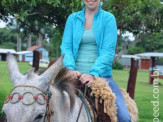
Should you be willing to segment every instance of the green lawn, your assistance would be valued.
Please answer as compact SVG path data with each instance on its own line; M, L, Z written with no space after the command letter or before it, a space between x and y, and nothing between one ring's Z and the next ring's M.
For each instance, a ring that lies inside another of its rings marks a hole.
M153 97L153 85L148 84L149 72L144 70L139 70L137 76L136 86L135 91L135 100L138 107L139 113L139 122L153 122L153 103L152 105L151 101L155 101L155 99ZM113 77L114 79L121 88L123 88L127 89L127 83L129 75L129 70L122 70L124 71L118 70L113 70ZM159 88L159 119L160 121L158 122L163 122L163 109L160 108L163 108L163 85L160 85L158 88ZM163 84L163 79L162 79L160 80L159 80L161 84Z
M135 98L139 111L139 122L153 122L153 106L150 102L155 100L153 97L153 85L149 85L148 82L148 77L149 73L148 71L140 70L138 72L136 87L135 92ZM0 112L4 101L5 96L7 96L13 87L9 80L9 77L6 66L6 62L0 62ZM114 79L118 84L121 88L127 88L127 83L129 75L129 70L113 70L113 77ZM163 108L163 85L161 85L157 88L159 88L159 118L160 122L163 122L163 116L160 115L163 115L163 109L160 108ZM30 68L30 66L26 63L18 63L21 73L23 73L27 72ZM160 80L161 84L163 84L163 80ZM2 116L1 113L0 116Z
M9 75L7 71L7 69L6 62L4 62L0 61L0 113L1 111L1 109L4 102L4 98L8 95L13 87L13 86L10 81ZM30 67L31 66L26 63L18 63L19 69L20 67L20 72L23 73L27 72L29 69ZM0 114L1 117L1 113Z

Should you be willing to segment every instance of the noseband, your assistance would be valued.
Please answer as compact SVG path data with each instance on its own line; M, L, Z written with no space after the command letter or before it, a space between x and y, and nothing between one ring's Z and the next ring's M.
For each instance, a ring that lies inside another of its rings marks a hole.
M47 117L48 122L50 122L50 117L54 114L54 110L51 107L49 103L50 99L52 95L51 91L49 90L49 86L48 88L46 92L45 92L41 89L37 87L28 85L17 85L19 86L15 86L10 93L5 99L5 100L4 104L8 103L10 100L10 103L15 104L19 102L20 101L23 103L21 104L28 106L34 104L34 102L36 102L41 105L47 104L46 105L46 115L44 119L44 122L46 117ZM32 92L24 92L23 94L17 93L19 92L12 93L13 90L17 88L20 87L27 87L37 89L39 91L40 91L42 92L35 95L34 96ZM24 101L23 100L24 96L26 96L27 95L31 95L33 97L33 101L31 101L28 103ZM16 100L14 101L15 96L17 96ZM42 101L38 100L41 98L42 98Z

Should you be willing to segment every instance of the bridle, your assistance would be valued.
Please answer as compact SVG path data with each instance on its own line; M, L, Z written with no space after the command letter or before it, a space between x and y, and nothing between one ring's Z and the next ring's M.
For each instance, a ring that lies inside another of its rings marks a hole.
M28 85L17 85L19 86L15 86L10 93L5 99L5 100L4 104L8 103L10 101L11 104L15 104L19 102L20 101L23 103L21 104L28 106L34 104L34 102L36 102L41 105L47 104L46 105L46 114L44 118L44 122L45 122L46 118L48 121L49 122L51 122L51 117L54 113L54 111L50 105L49 101L50 101L52 94L50 90L49 91L49 86L46 92L39 88L34 86ZM41 91L41 93L36 94L38 95L33 95L33 93L29 92L25 92L22 94L21 94L17 92L12 93L14 90L15 89L19 87L27 87L37 89L39 91ZM29 94L33 96L33 101L30 103L25 103L24 104L23 99L26 94ZM78 122L80 114L81 114L81 110L83 105L83 100L77 117L77 118L76 122ZM40 94L43 97L44 101L43 103L42 103L38 101ZM12 101L12 100L15 95L19 95L18 96L16 101ZM87 87L85 87L84 98L86 95L86 93ZM7 122L7 120L5 121ZM90 120L88 121L90 122ZM87 114L88 116L88 113Z
M19 86L15 86L10 93L5 99L5 100L4 104L8 103L10 101L11 104L15 104L19 102L20 101L23 103L21 104L28 106L34 104L34 102L36 102L41 105L47 104L46 105L46 114L44 118L44 122L45 122L46 117L48 121L49 122L50 122L50 119L53 114L54 114L54 110L51 107L49 102L52 95L51 91L49 90L49 86L46 92L39 88L34 86L28 85L17 85ZM40 91L42 92L35 95L34 96L32 92L25 92L22 94L21 94L17 92L12 93L14 89L18 88L19 87L27 87L37 89L39 91ZM25 95L32 95L33 97L33 101L31 101L28 103L24 102L23 99ZM16 100L14 102L13 98L15 98L16 94L18 96ZM43 101L39 101L39 98L43 98L41 100Z

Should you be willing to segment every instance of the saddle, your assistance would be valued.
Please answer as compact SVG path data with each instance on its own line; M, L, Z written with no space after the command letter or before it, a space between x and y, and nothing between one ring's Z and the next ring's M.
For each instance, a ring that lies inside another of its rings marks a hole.
M107 83L104 78L95 77L95 80L88 86L84 85L83 86L79 80L77 83L76 88L83 92L85 98L87 102L87 104L89 108L92 119L93 122L118 122L117 113L117 108L115 102L116 97ZM138 122L138 109L135 102L129 95L126 91L127 90L120 88L122 89L120 89L124 99L130 115L131 119L132 122Z
M96 98L91 96L91 94L90 96L92 90L91 89L91 88L84 88L88 86L84 85L78 89L81 91L82 91L83 94L86 92L86 93L85 98L88 106L90 110L91 116L93 122L111 122L110 117L105 113L104 113L103 109L104 111L104 105L103 101L101 104L100 101L101 100L95 100ZM86 89L86 91L85 90Z
M83 93L89 109L90 110L91 118L93 122L111 122L111 120L108 114L104 112L104 101L101 101L100 98L97 98L91 95L92 91L91 87L85 86L87 85L82 85L80 81L78 81L76 86L77 88L78 89Z

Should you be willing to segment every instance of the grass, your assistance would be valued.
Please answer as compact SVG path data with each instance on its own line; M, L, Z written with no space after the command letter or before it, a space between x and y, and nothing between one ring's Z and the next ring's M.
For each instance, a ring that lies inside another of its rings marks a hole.
M4 98L8 95L13 87L12 83L10 82L9 73L8 74L7 69L6 62L4 62L0 61L0 111L1 112L2 106L4 102ZM23 74L29 70L30 68L30 66L26 63L18 63L19 69L20 67L20 72ZM0 113L0 116L2 116L2 114Z
M139 122L153 122L153 103L152 105L151 101L155 101L154 97L153 99L153 85L148 84L149 72L145 70L139 70L137 76L136 86L135 91L135 99L139 112ZM129 70L113 70L113 77L114 79L121 88L127 88L127 83L129 75ZM163 109L160 108L163 108L163 89L163 85L161 85L157 88L159 88L159 118L160 122L163 122L163 116L161 116L163 113ZM159 79L160 83L163 84L163 79Z
M135 91L135 100L138 107L139 113L139 122L153 122L153 106L151 102L156 100L153 98L153 85L148 84L148 78L149 72L144 70L139 70L137 75L137 79ZM4 62L0 61L0 112L4 101L4 99L9 93L13 87L9 79L9 75L7 71L6 64L6 62ZM129 75L129 70L125 70L113 70L113 79L116 81L120 88L127 88L127 83ZM163 109L160 108L163 108L163 102L160 101L163 101L163 85L161 85L157 88L159 88L159 118L160 122L163 122L163 116L160 115L163 115ZM18 63L20 70L21 73L23 73L27 72L30 68L30 66L26 63ZM160 80L161 84L163 84L163 80L161 78ZM3 115L1 114L0 114L1 117Z

